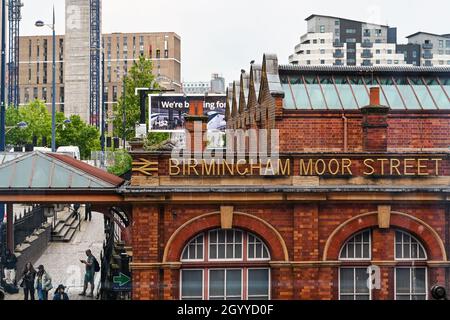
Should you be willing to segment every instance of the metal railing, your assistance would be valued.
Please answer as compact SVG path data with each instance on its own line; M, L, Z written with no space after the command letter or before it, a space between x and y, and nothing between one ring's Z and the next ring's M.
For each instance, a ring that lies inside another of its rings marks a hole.
M30 208L26 208L22 214L15 216L14 227L14 248L24 243L28 237L32 236L35 231L40 229L47 221L47 219L44 214L44 209L40 206L34 205ZM1 228L0 241L0 246L6 248L7 234L7 227L5 223Z
M362 42L361 45L362 48L371 48L373 47L373 43L371 42Z
M424 43L423 45L422 43L422 48L425 49L433 49L433 47L434 47L432 43Z

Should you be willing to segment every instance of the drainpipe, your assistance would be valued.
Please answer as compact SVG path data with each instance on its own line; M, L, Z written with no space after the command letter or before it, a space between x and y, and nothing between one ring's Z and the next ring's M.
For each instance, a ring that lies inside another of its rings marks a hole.
M342 118L344 122L344 133L343 131L344 139L344 152L348 152L348 118L344 115L346 114L342 114Z

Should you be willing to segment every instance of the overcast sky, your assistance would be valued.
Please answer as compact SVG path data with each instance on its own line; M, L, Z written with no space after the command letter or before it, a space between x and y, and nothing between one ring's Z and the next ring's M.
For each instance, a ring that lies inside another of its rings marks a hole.
M306 23L303 19L312 14L324 14L377 23L387 24L398 28L399 41L406 41L404 37L419 30L435 33L450 33L448 14L450 10L450 0L384 0L360 1L313 0L307 1L293 0L135 0L103 0L103 32L137 32L172 31L178 33L182 40L182 80L187 81L209 80L211 73L222 73L226 78L227 83L238 78L242 67L247 69L251 60L261 61L264 52L276 53L281 63L286 63L301 35L306 32ZM24 4L21 31L23 35L31 35L45 32L34 27L34 21L38 19L51 20L51 6L55 3L57 18L57 32L64 34L64 0L22 0Z

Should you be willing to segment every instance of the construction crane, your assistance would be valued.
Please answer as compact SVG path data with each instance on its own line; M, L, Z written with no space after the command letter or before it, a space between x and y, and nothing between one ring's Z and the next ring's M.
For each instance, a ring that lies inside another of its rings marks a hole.
M9 0L8 4L9 36L9 52L8 75L8 105L18 107L20 98L19 95L19 67L20 51L19 47L20 26L20 22L22 18L21 13L21 9L23 6L22 0Z
M101 0L90 0L90 124L99 127L100 125L101 86L101 50L102 52L101 43Z

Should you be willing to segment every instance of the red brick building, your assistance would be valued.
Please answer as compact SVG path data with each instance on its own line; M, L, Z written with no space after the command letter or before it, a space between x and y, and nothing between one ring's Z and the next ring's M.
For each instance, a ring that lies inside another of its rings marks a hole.
M279 130L279 147L281 171L271 176L265 175L260 163L235 163L229 168L196 163L183 167L171 160L171 152L144 152L137 143L134 151L133 177L130 184L119 191L132 208L132 260L133 299L362 299L430 299L429 290L435 284L450 286L450 134L450 68L380 67L317 67L279 66L275 55L265 55L261 66L252 65L249 73L244 73L229 92L227 118L230 129ZM193 116L189 121L202 121L202 116Z

